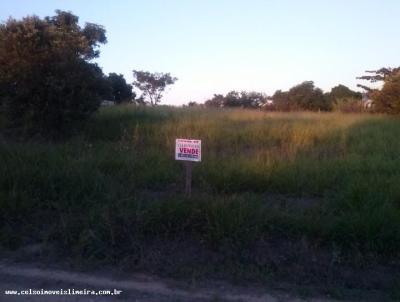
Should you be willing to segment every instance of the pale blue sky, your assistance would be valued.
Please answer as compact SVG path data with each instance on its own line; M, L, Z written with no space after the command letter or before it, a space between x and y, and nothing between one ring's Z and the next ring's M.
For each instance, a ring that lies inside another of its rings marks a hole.
M302 0L249 0L245 1L211 0L146 0L138 1L16 0L0 0L0 18L3 22L10 16L20 18L29 14L35 14L40 16L53 15L55 9L68 10L79 16L81 22L92 22L104 25L107 31L108 44L101 47L101 56L97 61L106 73L115 72L124 74L128 81L132 83L132 69L139 69L171 73L180 79L166 94L163 103L180 104L190 101L202 102L215 93L225 93L231 90L257 90L272 95L276 89L286 89L305 80L313 80L321 89L328 90L340 82L354 89L358 81L354 78L367 69L400 65L400 1L396 0L346 0Z

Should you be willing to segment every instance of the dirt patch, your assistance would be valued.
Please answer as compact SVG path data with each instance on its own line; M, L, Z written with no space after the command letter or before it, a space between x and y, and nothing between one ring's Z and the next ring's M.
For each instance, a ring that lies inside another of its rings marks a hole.
M208 283L208 286L185 288L179 283L143 275L133 275L123 278L114 275L101 273L81 273L71 271L39 268L31 265L18 265L0 262L0 299L7 298L7 301L54 301L55 296L19 296L5 295L6 290L21 290L42 288L47 290L72 288L78 290L83 288L91 290L108 289L117 290L122 293L117 296L87 296L83 297L78 295L72 296L57 296L57 301L145 301L149 302L158 301L165 302L176 301L228 301L265 302L301 302L306 300L295 297L282 292L276 292L271 293L259 288L250 288L236 287L221 283ZM323 302L335 301L333 299L323 298L313 298L306 301Z
M364 256L356 261L355 251L345 253L329 248L323 248L312 245L305 240L295 240L288 238L272 238L260 241L251 247L234 252L227 243L213 249L197 241L186 238L180 238L175 240L160 239L149 241L142 246L141 252L135 251L128 257L119 260L113 265L108 265L105 271L115 271L126 276L137 274L156 276L178 280L183 288L199 287L215 286L219 284L231 284L242 287L268 288L269 292L279 290L293 295L334 297L342 299L346 298L359 300L380 301L387 299L399 297L400 263L393 261L378 263L373 256L369 257ZM57 258L53 250L51 258L48 247L35 245L31 247L26 247L13 254L7 253L8 259L24 261L28 259L32 262L45 264L45 266L93 271L105 266L97 262L90 262L73 259Z

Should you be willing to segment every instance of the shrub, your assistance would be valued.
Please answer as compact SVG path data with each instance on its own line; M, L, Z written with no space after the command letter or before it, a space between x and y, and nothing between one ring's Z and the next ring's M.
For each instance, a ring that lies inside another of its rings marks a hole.
M361 99L353 98L339 98L341 99L336 99L334 103L333 104L333 111L337 111L347 113L353 113L366 111L365 110Z

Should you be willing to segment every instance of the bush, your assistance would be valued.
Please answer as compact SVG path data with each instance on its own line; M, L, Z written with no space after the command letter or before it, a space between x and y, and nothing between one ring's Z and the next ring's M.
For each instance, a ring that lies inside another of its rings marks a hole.
M341 99L336 99L334 103L333 104L333 111L337 111L345 113L352 113L361 112L365 111L362 100L361 99L353 98L339 98Z

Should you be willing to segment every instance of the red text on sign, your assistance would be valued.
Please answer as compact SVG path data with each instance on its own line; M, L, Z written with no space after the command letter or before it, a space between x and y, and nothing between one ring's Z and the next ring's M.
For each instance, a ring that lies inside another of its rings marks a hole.
M179 148L180 152L180 153L189 154L197 154L198 156L199 151L198 149L190 148Z

